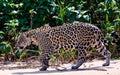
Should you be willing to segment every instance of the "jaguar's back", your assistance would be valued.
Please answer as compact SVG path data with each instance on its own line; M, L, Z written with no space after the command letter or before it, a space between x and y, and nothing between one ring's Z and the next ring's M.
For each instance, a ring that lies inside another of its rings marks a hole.
M49 31L44 34L48 35L44 37L47 39L50 39L51 44L50 44L53 49L54 47L54 50L58 50L65 49L63 50L74 49L79 45L88 46L92 43L92 40L97 39L102 40L103 37L99 29L96 27L90 24L86 23L82 23L74 22L74 23L66 25L54 27L49 30ZM40 42L41 44L45 44L41 41Z

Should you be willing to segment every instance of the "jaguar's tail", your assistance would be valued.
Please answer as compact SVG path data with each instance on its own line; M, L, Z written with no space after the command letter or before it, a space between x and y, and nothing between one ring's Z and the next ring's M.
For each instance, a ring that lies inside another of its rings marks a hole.
M114 31L111 33L111 36L115 39L111 42L114 43L117 45L120 43L120 37L118 33Z
M105 45L118 45L120 42L120 37L118 33L114 31L112 32L111 33L111 37L113 37L113 40L111 41L106 40L108 39L104 39L104 41L103 41Z

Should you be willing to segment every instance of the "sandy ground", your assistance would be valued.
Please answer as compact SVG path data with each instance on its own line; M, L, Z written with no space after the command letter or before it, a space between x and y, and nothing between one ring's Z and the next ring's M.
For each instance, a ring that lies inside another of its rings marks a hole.
M84 63L78 70L70 70L71 64L72 66L72 63L68 64L64 64L60 66L68 68L66 69L68 70L59 71L54 68L50 67L49 69L48 67L48 70L43 72L38 70L40 69L39 68L33 69L18 69L14 70L16 69L12 70L0 70L0 75L120 75L120 60L112 60L110 66L106 67L102 67L101 65L105 62L101 60L92 60L94 61Z

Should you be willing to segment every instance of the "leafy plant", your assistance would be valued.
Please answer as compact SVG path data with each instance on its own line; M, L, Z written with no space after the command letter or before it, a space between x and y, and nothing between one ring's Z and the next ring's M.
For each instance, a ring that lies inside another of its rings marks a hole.
M0 40L4 38L3 37L4 32L2 31L0 31Z
M0 45L0 52L3 53L10 53L12 49L11 45L7 42L1 42Z
M0 56L3 57L4 57L4 61L8 61L8 60L12 58L8 56L13 54L11 53L13 52L12 49L11 45L7 42L1 42L0 45Z

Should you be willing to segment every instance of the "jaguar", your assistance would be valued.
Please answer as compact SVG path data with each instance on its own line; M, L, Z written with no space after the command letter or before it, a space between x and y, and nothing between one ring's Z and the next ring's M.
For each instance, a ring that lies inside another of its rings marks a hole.
M42 69L41 67L40 71L46 71L49 66L49 61L51 54L59 50L70 50L74 49L78 51L78 54L77 63L70 68L74 70L77 69L84 63L86 59L86 55L87 51L88 51L92 48L93 48L103 56L104 56L106 60L104 64L103 62L103 66L109 66L110 64L110 62L111 54L109 50L107 50L104 42L105 39L104 36L101 31L98 27L93 25L89 23L78 22L76 20L75 22L66 24L64 24L61 26L52 27L48 26L43 26L39 28L27 31L20 34L15 45L15 48L19 49L23 49L32 44L33 44L40 47L41 50L40 61L42 64Z

